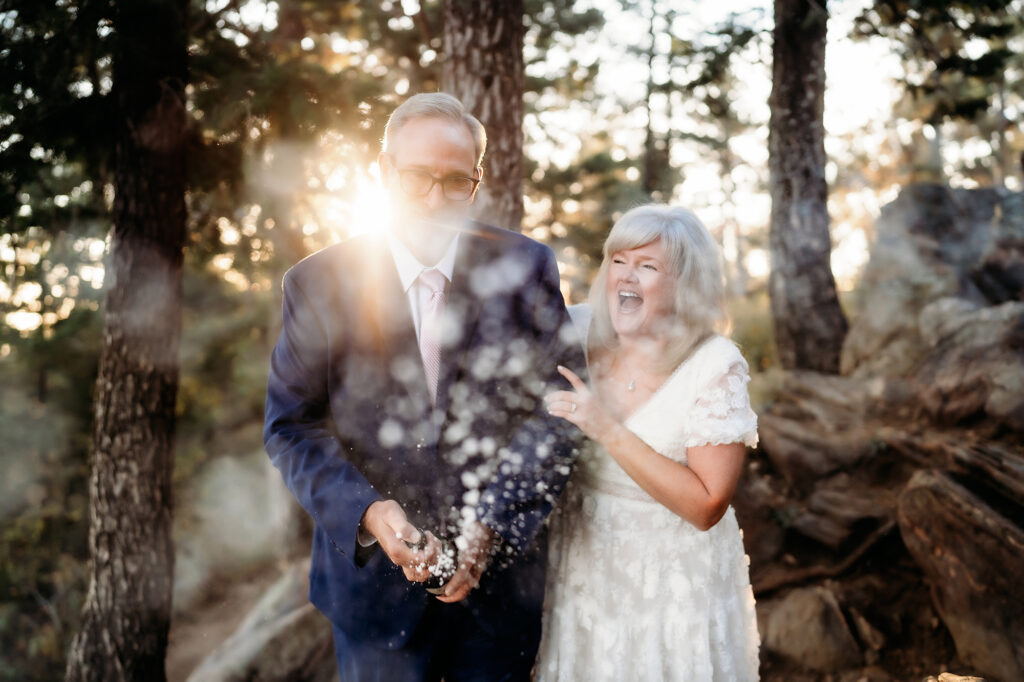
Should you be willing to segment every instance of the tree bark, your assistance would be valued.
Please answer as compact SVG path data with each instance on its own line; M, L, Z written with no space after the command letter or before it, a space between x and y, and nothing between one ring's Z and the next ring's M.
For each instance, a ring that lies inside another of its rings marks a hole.
M807 369L830 373L838 373L840 351L848 325L839 303L830 263L830 243L823 127L824 64L827 15L824 0L775 0L775 25L773 35L773 84L770 101L769 151L770 189L772 200L770 242L772 268L769 282L775 341L781 366L788 369Z
M655 84L654 77L654 63L656 54L657 36L655 22L657 15L656 8L652 2L650 9L651 14L649 18L649 42L647 54L647 73L646 94L644 104L646 125L641 183L642 190L645 195L653 198L655 192L659 185L658 181L659 171L656 156L656 142L652 118L652 99L654 95Z
M442 89L458 98L483 123L488 135L487 152L484 159L484 176L474 206L474 217L489 223L515 230L520 230L523 216L522 178L522 141L524 74L523 54L524 22L524 0L512 0L499 3L468 0L446 0L444 16L445 58L442 75Z
M90 581L81 627L73 642L65 675L68 681L163 680L171 604L173 553L171 534L171 485L182 295L182 269L186 219L184 158L187 0L125 0L114 5L113 96L116 102L115 195L103 347L96 387L90 483Z

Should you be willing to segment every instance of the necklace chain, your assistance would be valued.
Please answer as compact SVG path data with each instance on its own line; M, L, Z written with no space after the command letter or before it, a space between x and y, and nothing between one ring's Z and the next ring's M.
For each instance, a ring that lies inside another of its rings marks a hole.
M636 381L634 377L634 373L627 363L623 357L622 360L622 364L625 369L627 373L628 380L627 387L627 392L634 392L636 388ZM616 360L620 359L621 355L616 354Z

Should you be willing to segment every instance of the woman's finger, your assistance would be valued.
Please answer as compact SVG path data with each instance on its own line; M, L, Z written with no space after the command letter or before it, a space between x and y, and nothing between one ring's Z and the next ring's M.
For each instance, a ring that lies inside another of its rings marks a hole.
M562 411L575 412L582 402L580 396L574 393L562 391L545 396L545 406L549 412Z
M545 404L550 405L560 402L569 403L577 400L577 397L575 393L568 391L558 391L545 395L544 400Z
M586 387L583 381L574 373L569 369L558 364L557 371L568 380L575 390L580 391L586 390Z
M559 403L549 407L548 412L550 415L564 419L578 426L579 426L578 421L579 412L571 410L571 405L567 403Z

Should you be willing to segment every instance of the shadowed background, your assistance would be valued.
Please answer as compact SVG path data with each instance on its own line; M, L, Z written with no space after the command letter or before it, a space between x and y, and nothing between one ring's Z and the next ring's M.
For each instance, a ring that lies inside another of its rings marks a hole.
M407 94L446 88L471 105L493 135L484 218L531 235L555 249L568 302L581 300L599 260L602 238L620 213L642 201L678 202L697 211L722 246L735 337L757 376L751 385L763 432L736 499L758 594L765 679L909 679L951 670L1010 680L1024 671L1021 618L997 606L1021 602L1021 583L1000 569L1021 561L1024 490L1022 367L1024 252L1021 2L863 2L811 3L528 0L500 14L473 13L472 3L219 0L146 4L174 9L179 42L164 46L181 58L123 67L158 47L116 1L0 2L0 680L63 678L89 589L89 453L157 451L106 437L97 413L106 383L97 384L101 354L115 328L128 349L153 348L140 364L177 387L124 406L125 424L138 425L144 413L163 414L164 469L175 501L155 505L174 540L173 570L163 569L172 598L153 654L171 679L184 679L241 624L245 634L198 670L213 680L259 668L253 641L308 670L264 672L260 679L315 678L334 665L322 623L301 596L307 525L263 455L260 435L267 364L280 316L279 279L286 268L315 249L384 223L374 161L387 115ZM783 287L807 272L802 249L817 238L813 261L842 321L819 331L832 358L820 366L776 345L780 325L817 318L809 291ZM792 112L782 89L824 97L801 131L820 120L821 158L769 144L769 128ZM808 163L822 180L815 239L772 240L796 209L774 215ZM785 15L802 46L820 20L823 77L771 69L780 62L778 26ZM181 243L146 250L172 233L129 194L155 198L179 185ZM117 270L118 226L149 226L150 234ZM502 107L490 84L508 81L521 93L521 105ZM180 347L163 326L180 314Z

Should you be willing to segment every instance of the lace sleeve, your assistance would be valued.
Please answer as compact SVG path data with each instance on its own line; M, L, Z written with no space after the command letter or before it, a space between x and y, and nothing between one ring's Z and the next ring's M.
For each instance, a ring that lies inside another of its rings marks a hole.
M746 364L741 358L730 363L724 372L717 372L697 394L689 420L689 432L685 443L687 447L734 443L741 442L750 447L757 446L757 417L751 408L747 387L749 376Z

